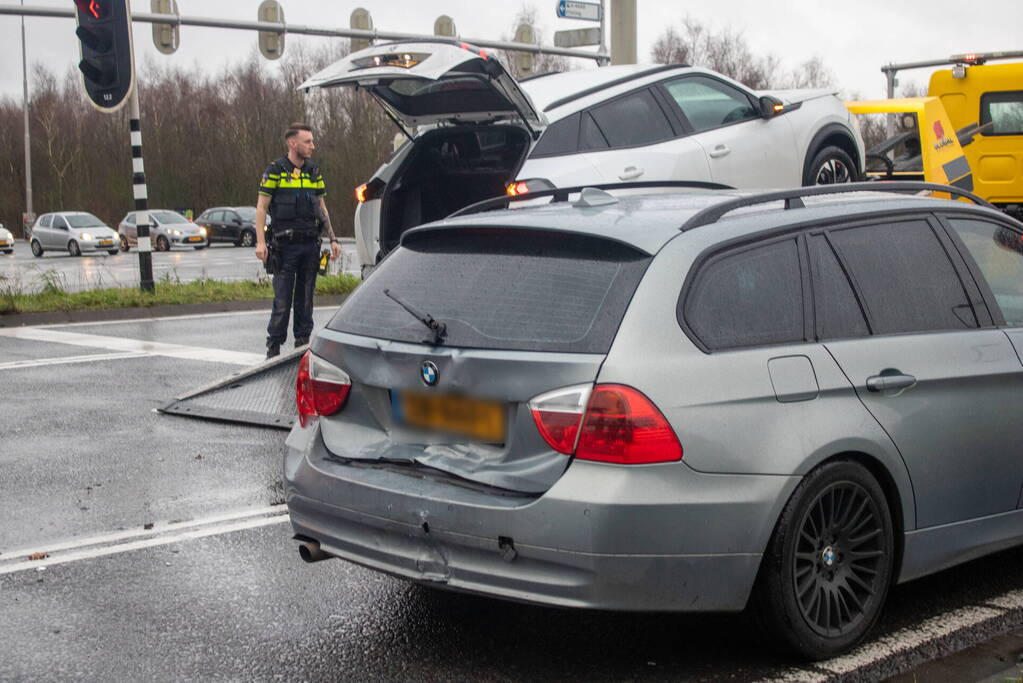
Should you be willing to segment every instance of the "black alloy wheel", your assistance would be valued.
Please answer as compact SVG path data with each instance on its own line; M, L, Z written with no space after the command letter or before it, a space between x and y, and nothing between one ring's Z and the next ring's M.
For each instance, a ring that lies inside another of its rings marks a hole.
M30 245L33 256L38 258L42 256L44 252L39 241L34 239L33 238Z
M757 588L759 615L768 634L781 639L792 649L811 660L831 657L849 649L862 639L879 615L892 579L894 564L894 532L888 505L880 485L865 468L855 462L837 461L824 465L810 473L793 494L779 520L763 562Z
M879 567L885 554L884 531L876 505L865 490L854 482L844 481L833 484L817 496L800 524L796 550L791 559L796 595L803 618L819 634L826 637L839 636L855 628L867 613L866 606L871 597L878 593Z
M808 167L806 176L803 183L805 186L839 184L854 182L858 175L852 158L841 148L829 145L818 152Z

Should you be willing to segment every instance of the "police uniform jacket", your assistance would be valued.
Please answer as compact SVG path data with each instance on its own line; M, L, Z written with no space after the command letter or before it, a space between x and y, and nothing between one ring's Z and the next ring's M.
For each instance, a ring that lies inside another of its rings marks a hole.
M325 185L317 164L311 159L306 159L301 167L295 167L285 155L271 163L261 178L259 194L270 197L269 213L272 219L271 228L275 234L289 229L295 234L319 235L319 223L321 219L320 198L326 195Z

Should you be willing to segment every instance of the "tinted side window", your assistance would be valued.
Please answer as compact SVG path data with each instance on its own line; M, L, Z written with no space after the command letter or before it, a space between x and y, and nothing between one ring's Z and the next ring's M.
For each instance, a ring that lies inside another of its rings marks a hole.
M983 135L1023 135L1023 91L987 92L981 98L980 124L991 122L992 126L984 131Z
M667 83L665 87L691 124L697 133L736 122L760 117L750 100L742 91L717 80L700 76L692 76Z
M532 153L532 157L552 156L572 153L577 151L579 131L579 113L551 124L542 135Z
M826 238L822 236L810 236L809 241L814 303L816 322L816 335L822 340L858 337L869 335L869 329L858 301L850 283Z
M630 94L594 108L590 112L604 137L612 148L636 146L655 143L673 137L673 131L666 116L650 92L644 90Z
M695 335L710 349L716 349L803 341L803 303L800 266L795 240L785 240L716 257L701 268L685 301L684 318Z
M922 220L909 220L901 222L858 227L832 231L829 236L849 270L863 298L877 334L907 333L920 331L951 330L978 327L977 322L962 284L946 252L927 222Z
M587 151L604 149L608 148L608 143L603 134L598 127L589 113L583 113L580 124L579 147L580 151Z
M66 222L62 216L53 216L53 228L63 230L67 230L68 228Z
M987 282L1008 325L1023 326L1023 235L1003 226L979 220L965 219L950 219L949 223L963 242Z

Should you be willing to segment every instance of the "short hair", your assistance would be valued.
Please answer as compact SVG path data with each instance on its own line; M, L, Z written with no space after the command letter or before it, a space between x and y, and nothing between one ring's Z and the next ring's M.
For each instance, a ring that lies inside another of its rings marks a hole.
M300 122L294 122L289 124L285 132L284 137L286 141L296 135L301 131L312 132L312 128L307 124Z

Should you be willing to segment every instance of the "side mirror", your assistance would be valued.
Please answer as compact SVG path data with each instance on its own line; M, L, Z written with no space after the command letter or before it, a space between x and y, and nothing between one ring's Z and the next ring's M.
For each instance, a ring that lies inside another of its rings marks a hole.
M784 104L780 99L766 95L759 98L758 103L761 117L765 119L769 119L781 113L784 109Z
M236 225L242 225L242 221L241 219L236 217L237 218L232 219L232 223Z

